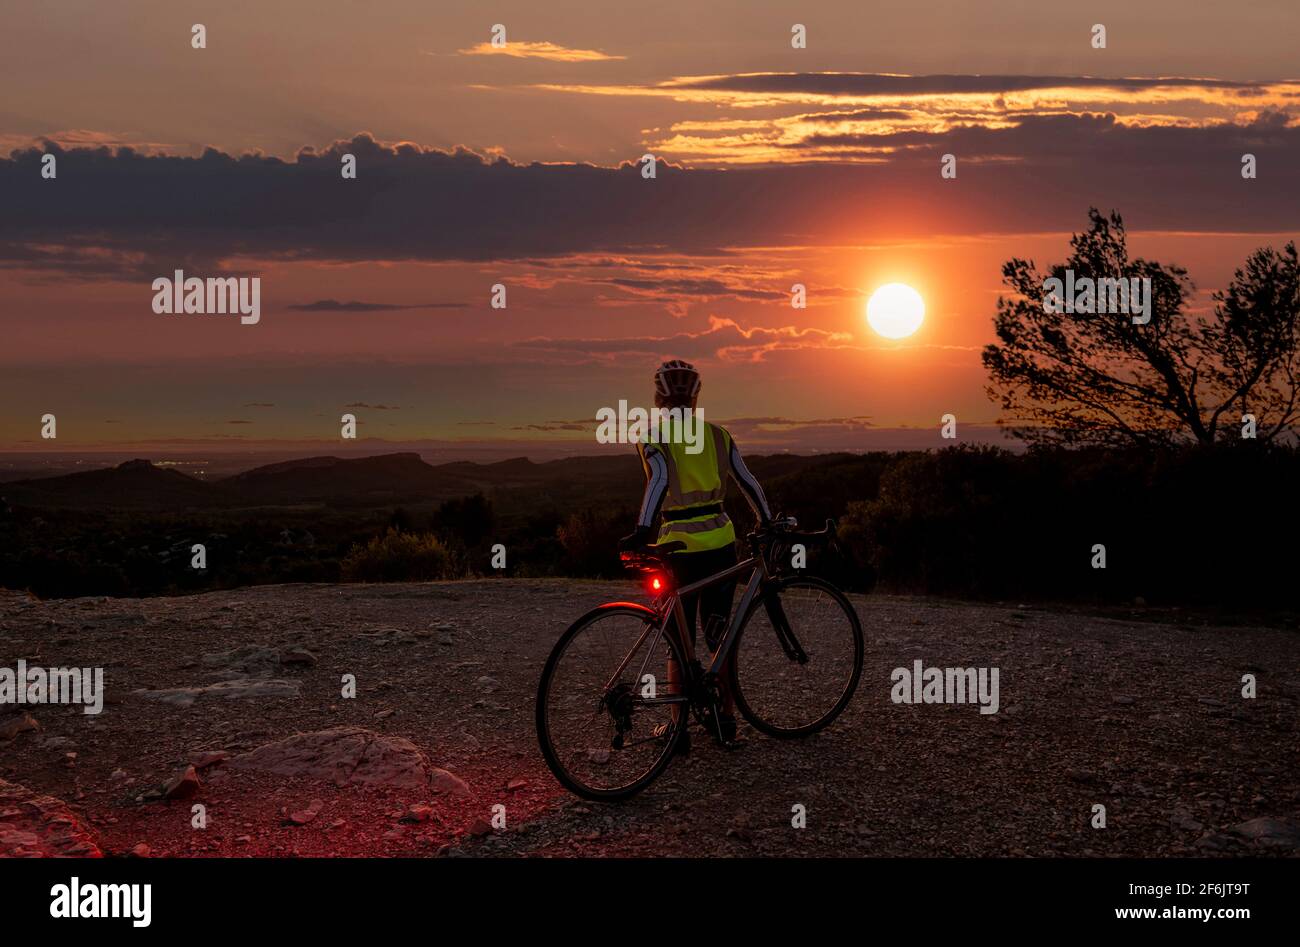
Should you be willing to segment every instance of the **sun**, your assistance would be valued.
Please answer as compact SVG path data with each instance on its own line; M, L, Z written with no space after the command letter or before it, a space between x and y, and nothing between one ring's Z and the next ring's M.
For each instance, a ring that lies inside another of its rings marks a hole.
M890 283L880 287L872 294L867 303L867 321L876 333L890 339L900 339L913 335L924 321L925 305L921 296L914 288L902 283Z

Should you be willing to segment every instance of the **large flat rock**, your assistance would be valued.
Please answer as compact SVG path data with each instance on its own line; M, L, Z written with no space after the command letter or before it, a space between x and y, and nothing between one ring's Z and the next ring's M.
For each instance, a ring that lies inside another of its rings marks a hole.
M19 784L0 779L0 857L102 857L102 853L93 835L63 801L51 796L38 794Z
M226 764L230 769L257 771L287 776L300 776L330 781L338 785L362 785L401 788L424 788L428 786L432 768L422 751L406 739L382 734L360 727L340 727L321 731L297 734L231 758Z

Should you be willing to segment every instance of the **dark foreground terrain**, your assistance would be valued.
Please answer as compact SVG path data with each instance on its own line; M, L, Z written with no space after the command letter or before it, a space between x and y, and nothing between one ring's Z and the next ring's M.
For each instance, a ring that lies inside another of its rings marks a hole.
M553 642L569 621L599 601L639 596L629 583L553 580L491 580L383 586L267 586L181 598L38 600L0 592L0 666L104 666L108 701L98 717L67 706L0 707L0 854L95 853L163 856L316 855L1225 855L1300 852L1297 710L1300 699L1300 636L1264 627L1190 628L1026 608L907 598L854 597L868 635L868 656L858 696L830 731L803 742L778 742L750 732L746 748L724 754L697 737L695 751L640 797L614 806L573 799L550 777L536 748L532 720L537 674ZM896 705L890 701L890 671L920 658L926 665L1000 667L1000 713L980 716L976 706ZM1241 678L1257 676L1258 698L1243 700ZM356 698L341 697L344 675L356 675ZM791 827L792 808L806 807L807 828ZM1097 803L1106 808L1106 828L1090 826ZM489 826L497 805L504 806L505 829ZM206 828L193 827L195 805L204 806Z

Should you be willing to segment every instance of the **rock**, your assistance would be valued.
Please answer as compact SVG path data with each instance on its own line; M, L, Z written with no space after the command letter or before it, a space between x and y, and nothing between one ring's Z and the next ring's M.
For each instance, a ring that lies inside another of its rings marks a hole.
M90 829L59 799L34 792L19 784L0 779L0 857L102 857L102 853Z
M1241 846L1240 840L1224 833L1207 833L1197 840L1195 844L1196 848L1207 851L1222 852Z
M526 787L528 784L528 780L521 778L514 778L509 781L507 785L507 791L516 791Z
M431 776L431 786L434 792L463 797L471 796L471 790L467 783L455 774L445 769L433 768Z
M433 811L430 806L421 804L414 804L400 817L399 821L405 823L420 823L427 822L432 815Z
M270 674L281 665L281 654L276 649L258 645L247 645L229 651L204 654L200 657L205 666L239 673L243 676L260 673Z
M610 761L611 753L609 749L599 748L589 750L588 755L589 762L598 765L605 765Z
M1185 809L1179 809L1174 811L1170 818L1170 823L1176 828L1191 832L1199 832L1203 831L1204 827L1202 823L1194 819L1190 813Z
M477 679L476 682L482 689L489 693L495 692L499 686L499 682L491 676L485 675Z
M288 815L287 822L294 825L305 825L315 820L324 805L323 801L319 799L313 799L306 809L294 811Z
M280 663L289 666L314 666L317 662L317 658L312 652L300 647L292 647L280 652Z
M0 740L10 741L17 737L20 733L28 731L39 731L41 727L37 720L25 711L18 715L0 723Z
M189 765L170 781L163 790L164 798L181 800L190 798L195 795L201 786L201 782L193 765Z
M286 776L301 776L331 781L338 785L364 785L400 788L423 788L429 785L431 768L425 755L413 744L403 738L384 735L359 727L341 727L322 731L296 734L285 739L266 744L251 751L231 758L226 764L232 769L266 772Z
M1118 695L1112 698L1112 703L1123 706L1132 705L1136 702L1134 697L1123 695Z
M201 687L161 689L155 690L142 689L131 692L143 698L183 708L191 707L200 697L207 696L229 699L243 699L273 697L295 697L300 694L301 682L266 678L241 678L224 681Z
M195 769L201 771L229 759L231 754L225 750L210 750L208 751L197 751L189 754L189 760Z
M1294 851L1300 848L1300 822L1290 820L1267 817L1259 817L1231 827L1227 831L1260 847L1278 851Z
M492 826L485 820L477 817L468 829L468 833L475 838L487 836L493 832Z
M152 851L148 844L142 842L136 844L131 851L131 855L138 858L147 858L151 857Z

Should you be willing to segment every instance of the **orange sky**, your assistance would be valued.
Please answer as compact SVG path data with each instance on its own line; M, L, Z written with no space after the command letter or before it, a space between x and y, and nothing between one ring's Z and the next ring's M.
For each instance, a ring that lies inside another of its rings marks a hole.
M705 417L730 422L739 440L768 450L891 447L899 428L933 428L949 412L976 432L995 421L978 353L989 341L1001 263L1013 256L1057 262L1092 205L1124 213L1135 253L1188 267L1204 306L1254 247L1295 239L1300 167L1292 48L1300 13L1290 3L1255 4L1224 21L1173 3L1092 5L1085 14L1027 16L1032 4L800 4L661 4L601 18L588 5L464 4L207 4L125 2L35 8L0 38L14 81L0 120L0 186L13 210L0 224L0 450L40 450L39 416L57 414L61 449L184 441L236 446L331 441L344 409L359 415L364 436L407 442L586 442L600 406L648 400L649 376L659 357L689 357L703 369ZM150 281L180 268L193 276L256 275L262 280L262 321L154 314ZM927 321L913 338L889 343L865 326L863 302L877 285L908 282L926 298ZM630 165L649 151L665 162L652 182ZM358 179L342 182L336 169L342 153L358 156ZM48 150L60 160L56 180L41 180L39 159ZM1241 180L1240 154L1258 154L1259 179ZM506 25L507 50L486 47L494 22ZM808 26L808 49L790 48L791 23ZM190 48L190 24L207 25L208 49ZM808 309L790 308L791 284L808 286ZM939 178L940 155L957 157L957 180ZM1107 24L1108 49L1091 48L1089 28ZM495 283L508 287L505 311L487 305Z

